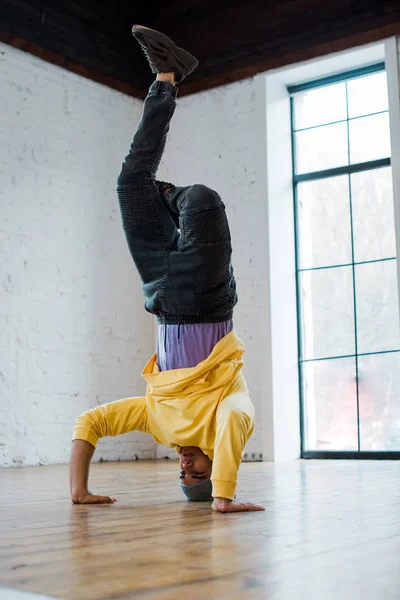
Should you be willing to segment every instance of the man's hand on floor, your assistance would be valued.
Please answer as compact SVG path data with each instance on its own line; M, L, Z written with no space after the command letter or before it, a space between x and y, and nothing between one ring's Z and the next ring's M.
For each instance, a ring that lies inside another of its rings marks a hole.
M238 512L259 511L263 511L266 509L264 507L251 503L243 503L234 501L224 498L214 498L212 509L217 512L228 513Z
M93 494L87 491L82 494L72 496L72 500L73 504L111 504L117 501L117 499L109 496L105 496Z

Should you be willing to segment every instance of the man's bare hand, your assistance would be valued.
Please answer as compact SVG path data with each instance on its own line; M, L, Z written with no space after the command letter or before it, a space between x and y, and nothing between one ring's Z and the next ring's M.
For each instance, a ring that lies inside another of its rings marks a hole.
M109 496L105 496L93 494L88 491L81 494L72 496L72 500L73 504L111 504L117 501L117 499Z
M226 513L240 512L259 511L263 511L266 509L264 507L251 503L243 503L234 501L224 498L214 498L212 509L217 512Z

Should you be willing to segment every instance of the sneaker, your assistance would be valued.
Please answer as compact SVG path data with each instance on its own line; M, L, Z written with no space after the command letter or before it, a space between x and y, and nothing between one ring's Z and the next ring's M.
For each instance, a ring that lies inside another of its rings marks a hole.
M174 72L176 83L180 83L186 77L198 66L198 60L184 49L177 47L173 41L165 35L155 30L139 25L134 25L132 29L132 33L142 47L153 73Z

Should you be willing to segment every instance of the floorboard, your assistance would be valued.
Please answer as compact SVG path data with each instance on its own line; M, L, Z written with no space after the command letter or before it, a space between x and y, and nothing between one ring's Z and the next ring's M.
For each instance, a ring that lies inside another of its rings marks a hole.
M174 599L182 597L194 600L247 599L290 600L297 598L311 600L400 600L400 463L393 461L297 461L283 464L249 463L242 465L238 497L265 504L266 512L225 515L212 512L209 504L191 504L184 501L177 485L178 465L175 461L139 462L130 463L103 463L92 466L91 490L116 496L119 501L113 505L72 506L68 499L67 466L1 469L0 530L0 599L17 598L17 590L68 600Z

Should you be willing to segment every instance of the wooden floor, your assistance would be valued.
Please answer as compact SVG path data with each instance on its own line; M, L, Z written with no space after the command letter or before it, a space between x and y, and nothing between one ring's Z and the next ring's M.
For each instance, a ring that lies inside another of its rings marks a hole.
M191 504L182 500L177 484L177 463L170 461L93 464L91 490L116 496L120 500L115 505L72 506L67 491L67 466L0 469L0 586L71 600L185 599L189 600L238 599L299 600L400 600L400 462L302 461L278 465L251 463L242 465L239 498L266 504L267 512L226 515L213 513L209 504ZM15 597L9 590L0 590L0 598Z

